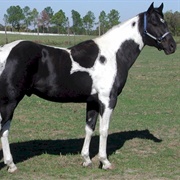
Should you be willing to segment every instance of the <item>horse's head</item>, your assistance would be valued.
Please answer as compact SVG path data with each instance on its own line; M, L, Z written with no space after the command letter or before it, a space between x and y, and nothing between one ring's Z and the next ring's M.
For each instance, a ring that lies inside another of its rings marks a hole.
M163 12L162 13L163 7L163 3L161 4L159 8L154 8L153 2L148 10L144 14L144 41L146 45L153 46L157 47L159 50L164 50L165 53L168 54L174 53L176 49L176 44L171 34L168 29L167 24L164 19Z

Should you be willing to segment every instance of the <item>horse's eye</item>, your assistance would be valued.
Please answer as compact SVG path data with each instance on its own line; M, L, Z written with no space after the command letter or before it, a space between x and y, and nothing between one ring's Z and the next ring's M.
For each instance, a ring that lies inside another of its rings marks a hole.
M157 26L157 19L154 15L152 16L151 17L151 21L153 25Z

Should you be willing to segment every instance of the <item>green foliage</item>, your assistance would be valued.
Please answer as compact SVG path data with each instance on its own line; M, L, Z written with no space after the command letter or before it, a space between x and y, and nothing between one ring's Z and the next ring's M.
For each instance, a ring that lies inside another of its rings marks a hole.
M31 13L32 20L32 24L33 24L35 30L36 25L37 27L38 21L38 14L39 14L36 8L34 8Z
M88 11L86 15L83 17L83 21L84 27L86 31L86 35L90 35L90 33L94 25L95 20L95 16L93 12L92 11Z
M67 25L67 21L68 21L67 17L65 16L65 12L64 12L61 10L60 10L52 16L51 22L57 26L58 28L58 34L61 33L65 33L61 31L60 33L60 28L63 29L63 27Z
M52 18L54 13L51 7L47 7L44 9L48 15L50 19Z
M165 18L165 19L167 23L169 28L173 35L178 36L180 35L180 12L177 11L173 13L172 11L168 11L164 14Z
M100 29L100 33L103 34L111 28L116 25L120 23L119 18L120 20L120 15L118 11L114 9L110 11L111 12L106 15L105 11L103 11L101 12L99 17Z
M80 13L74 10L71 11L72 15L72 19L73 21L72 31L77 34L81 34L82 32L83 23L81 17L81 15L79 14Z
M108 25L108 19L105 11L102 11L99 16L100 30L101 30L100 34L104 34L106 32L108 28L107 29Z
M108 28L112 28L115 24L116 25L120 23L119 20L120 19L120 15L118 11L114 9L113 8L107 16L108 20Z
M24 18L23 10L19 7L21 6L9 6L11 7L7 9L7 18L8 16L7 20L9 24L10 23L12 26L13 27L16 29L18 29L18 31L20 30L20 26L21 22Z
M31 23L33 19L32 13L29 7L27 6L26 5L23 9L24 17L24 23L26 26L26 30L28 30L28 26L32 24Z

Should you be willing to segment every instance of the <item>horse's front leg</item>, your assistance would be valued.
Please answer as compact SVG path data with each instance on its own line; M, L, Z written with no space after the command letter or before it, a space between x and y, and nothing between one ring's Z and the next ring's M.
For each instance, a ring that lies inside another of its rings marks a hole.
M87 103L86 116L86 124L85 131L86 133L84 142L83 147L81 153L81 154L84 159L83 167L84 165L84 167L91 166L92 164L92 162L90 158L89 153L90 144L93 133L95 129L96 124L99 111L99 107L98 103L93 101L94 102L89 102Z
M107 158L107 151L106 153L107 145L107 141L108 133L110 118L112 113L112 109L108 108L109 107L104 107L104 111L103 112L100 116L100 122L99 131L100 135L99 150L99 159L102 164L102 168L105 169L112 169L112 165L111 164Z

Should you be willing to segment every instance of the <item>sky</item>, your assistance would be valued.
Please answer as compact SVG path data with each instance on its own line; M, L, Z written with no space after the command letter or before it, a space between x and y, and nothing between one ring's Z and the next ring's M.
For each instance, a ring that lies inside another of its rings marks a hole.
M162 2L164 3L164 12L171 10L174 12L176 11L180 11L180 0L0 0L0 24L4 24L3 18L6 13L6 10L11 6L15 6L19 5L22 8L26 7L24 6L29 6L31 10L35 8L40 12L45 8L49 6L53 9L54 13L58 12L61 8L64 11L66 16L70 19L70 23L72 23L71 20L71 11L74 10L78 11L81 15L81 17L85 16L88 11L92 11L96 17L96 21L97 23L100 12L104 10L107 14L113 9L117 10L120 14L120 21L123 22L133 17L142 12L147 10L151 3L154 2L154 7L159 7Z

